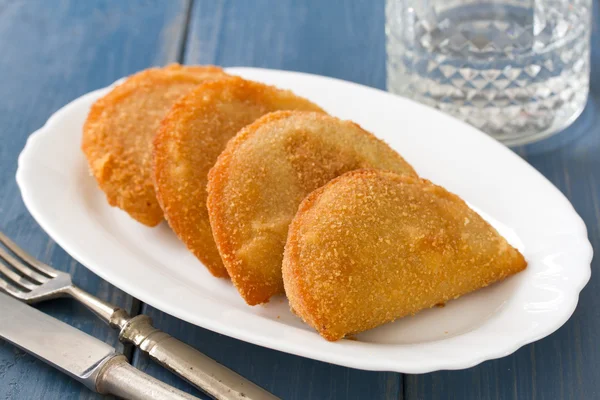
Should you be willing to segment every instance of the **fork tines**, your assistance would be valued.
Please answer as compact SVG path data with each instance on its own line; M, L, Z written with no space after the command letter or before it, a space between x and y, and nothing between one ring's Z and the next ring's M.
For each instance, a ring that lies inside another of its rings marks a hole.
M0 231L0 241L5 247L0 246L0 289L7 292L12 295L17 297L24 292L28 292L33 290L37 287L53 278L57 275L56 270L32 257Z

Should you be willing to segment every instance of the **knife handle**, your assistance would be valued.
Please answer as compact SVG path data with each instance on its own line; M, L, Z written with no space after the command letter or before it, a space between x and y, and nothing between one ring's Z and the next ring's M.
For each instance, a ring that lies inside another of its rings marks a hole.
M120 340L133 343L150 356L156 362L180 376L211 396L218 400L280 400L277 397L190 346L161 331L153 326L151 318L145 315L138 315L130 320L120 333Z
M96 391L102 394L110 394L124 399L133 400L199 400L198 398L179 390L164 383L136 369L128 363L126 357L120 355L112 358L104 365L96 380Z

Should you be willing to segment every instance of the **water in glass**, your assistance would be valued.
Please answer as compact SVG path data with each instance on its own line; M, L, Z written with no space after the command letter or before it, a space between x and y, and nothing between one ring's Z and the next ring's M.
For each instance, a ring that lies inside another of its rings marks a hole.
M569 125L583 110L588 95L591 16L591 0L387 0L386 17L388 90L436 107L466 121L509 145L527 143L549 135Z

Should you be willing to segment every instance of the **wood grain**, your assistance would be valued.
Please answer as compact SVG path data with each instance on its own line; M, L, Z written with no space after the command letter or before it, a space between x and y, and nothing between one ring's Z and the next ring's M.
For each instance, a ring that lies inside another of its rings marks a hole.
M40 127L53 112L82 93L107 85L117 78L152 65L159 65L178 59L190 63L255 66L301 71L332 76L380 88L385 88L384 1L257 0L253 1L221 0L174 1L88 1L66 0L61 2L0 0L0 125L3 131L0 146L0 228L34 255L56 267L74 272L75 282L91 292L132 310L135 305L133 299L83 268L50 241L24 209L14 178L17 156L30 132ZM157 326L195 347L285 399L600 399L600 349L595 340L600 327L600 279L597 275L598 261L593 261L593 275L572 318L554 334L501 359L489 361L468 370L415 375L361 371L318 362L247 344L191 325L143 304L143 312L153 317ZM587 224L593 247L600 247L600 47L593 46L592 96L582 117L564 133L550 140L515 150L565 193ZM0 399L29 399L98 398L75 382L8 345L0 341ZM41 309L116 345L115 335L76 303L66 300L43 305ZM167 382L201 396L198 392L136 351L133 362L139 368ZM599 0L595 0L593 43L600 43Z
M200 0L193 3L185 55L185 63L212 63L224 66L242 66L263 67L305 72L340 78L384 89L385 83L384 1L330 0L325 2L318 0L303 1L293 0L257 0L250 2L241 2L233 0L214 1Z
M176 59L180 53L188 3L184 1L163 2L155 1L135 1L123 2L118 0L89 2L73 1L20 1L2 0L0 4L0 122L1 130L0 155L0 229L33 255L55 267L73 273L74 283L104 299L135 312L136 304L131 297L99 278L77 263L49 239L28 213L23 204L14 178L17 165L17 157L30 133L42 126L48 117L60 107L84 93L105 86L118 78L154 64L163 64ZM88 399L102 397L91 392L78 383L0 340L0 399ZM39 306L42 310L74 326L122 349L114 332L81 306L70 300L58 300Z

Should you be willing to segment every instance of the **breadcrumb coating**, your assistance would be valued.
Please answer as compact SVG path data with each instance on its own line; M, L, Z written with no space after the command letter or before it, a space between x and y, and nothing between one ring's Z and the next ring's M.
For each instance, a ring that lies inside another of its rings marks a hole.
M213 234L225 266L237 289L248 304L252 305L267 302L271 296L284 292L281 268L288 227L302 200L311 192L337 176L352 170L369 167L386 169L416 175L411 166L396 152L386 144L353 122L341 120L321 113L294 111L279 111L264 116L245 128L231 140L210 171L208 189L208 208Z
M334 341L350 334L361 332L448 301L501 280L526 268L525 258L459 197L428 181L417 177L374 170L360 170L345 174L311 193L302 203L289 229L283 264L283 277L286 293L293 310L327 340Z
M151 68L132 75L106 95L94 103L84 125L83 132L82 148L87 158L91 171L111 206L119 207L128 213L131 217L148 226L155 226L163 220L163 213L157 201L152 180L152 141L161 121L175 101L201 83L209 79L227 76L220 67L208 66L184 66L173 64L163 68Z
M276 110L303 110L322 111L317 105L288 91L237 77L232 77L202 84L177 102L163 121L154 141L154 182L159 202L172 229L194 255L201 260L213 275L219 277L228 276L214 241L210 225L206 204L207 194L206 190L207 174L230 139L241 129L263 115Z

